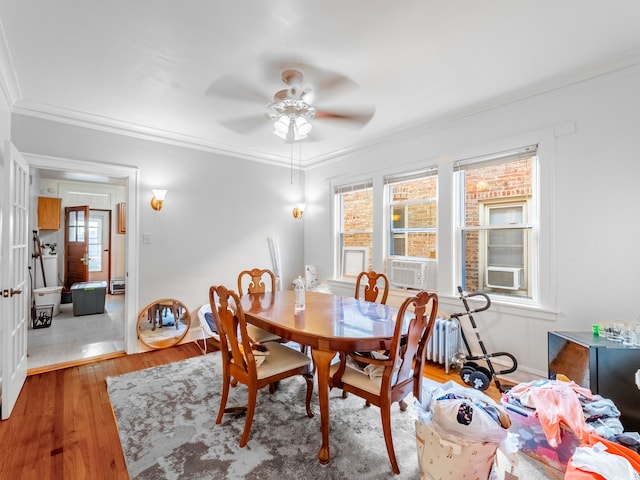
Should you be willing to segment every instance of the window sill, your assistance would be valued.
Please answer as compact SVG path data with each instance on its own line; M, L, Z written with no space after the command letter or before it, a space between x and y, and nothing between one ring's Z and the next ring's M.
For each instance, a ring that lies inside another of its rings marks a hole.
M491 311L497 314L518 317L524 317L530 319L551 322L556 322L558 319L558 312L534 304L518 302L510 302L503 299L496 299L492 296L491 301ZM353 296L355 289L355 279L332 279L324 282L329 286L332 293L342 296ZM451 313L464 311L464 307L460 299L457 295L449 295L439 294L439 309L444 312ZM411 290L394 288L390 288L387 303L394 306L400 306L407 297L417 292L417 290ZM468 301L472 309L477 301L472 299ZM478 301L484 301L480 298Z

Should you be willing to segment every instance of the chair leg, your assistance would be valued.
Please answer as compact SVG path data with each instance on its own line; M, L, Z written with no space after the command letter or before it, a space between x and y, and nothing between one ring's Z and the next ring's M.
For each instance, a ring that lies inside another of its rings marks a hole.
M389 458L391 463L392 469L395 474L399 474L400 472L397 462L394 450L392 437L391 426L391 418L390 405L380 407L384 437Z
M223 387L221 395L219 411L216 420L215 424L220 424L222 420L223 415L224 415L229 392L229 388L231 380L229 376L223 374Z
M311 399L313 392L313 388L314 380L313 374L309 373L304 375L307 384L306 401L306 406L307 416L311 419L314 415L310 405Z
M348 392L344 390L342 392L342 398L345 399L348 397Z
M248 441L253 418L254 415L257 397L257 390L253 389L249 389L248 396L248 402L244 429L240 440L239 445L241 448L245 446Z

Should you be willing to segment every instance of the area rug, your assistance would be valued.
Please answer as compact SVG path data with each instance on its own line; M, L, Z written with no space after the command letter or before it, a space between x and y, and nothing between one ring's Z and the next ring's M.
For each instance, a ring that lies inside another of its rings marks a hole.
M411 402L407 412L401 412L396 404L392 409L393 439L401 473L392 475L383 437L379 409L375 407L365 408L363 400L352 395L343 400L339 389L330 393L330 437L331 459L328 465L320 465L317 456L321 443L319 406L315 394L312 406L316 414L313 419L306 416L304 399L306 384L302 378L293 378L282 381L277 392L270 394L267 389L260 391L248 445L239 449L238 444L244 425L244 416L226 414L221 425L215 425L221 390L221 361L219 351L209 354L116 377L107 378L108 391L118 425L120 438L130 477L135 480L154 479L355 479L420 479L415 433L416 416ZM246 404L246 388L241 385L231 389L228 406ZM542 479L549 478L532 468L519 478Z

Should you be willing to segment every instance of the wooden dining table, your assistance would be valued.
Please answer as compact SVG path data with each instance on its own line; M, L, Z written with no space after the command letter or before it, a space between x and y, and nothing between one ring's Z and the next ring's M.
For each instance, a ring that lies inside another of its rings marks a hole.
M398 308L346 297L323 293L307 292L305 310L295 311L294 291L287 290L242 296L241 301L246 321L288 340L310 347L317 374L321 423L322 443L318 456L320 464L327 464L330 459L329 434L329 410L330 366L337 352L387 350L391 345Z

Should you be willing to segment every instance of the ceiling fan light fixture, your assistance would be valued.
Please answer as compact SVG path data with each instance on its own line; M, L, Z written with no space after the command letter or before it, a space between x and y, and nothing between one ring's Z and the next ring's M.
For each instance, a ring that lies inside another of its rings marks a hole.
M311 132L312 128L312 126L305 118L301 117L296 117L295 120L295 129L298 134L305 137Z
M274 129L273 133L277 136L283 139L286 139L288 133L290 128L291 122L291 118L287 115L281 115L274 123Z

